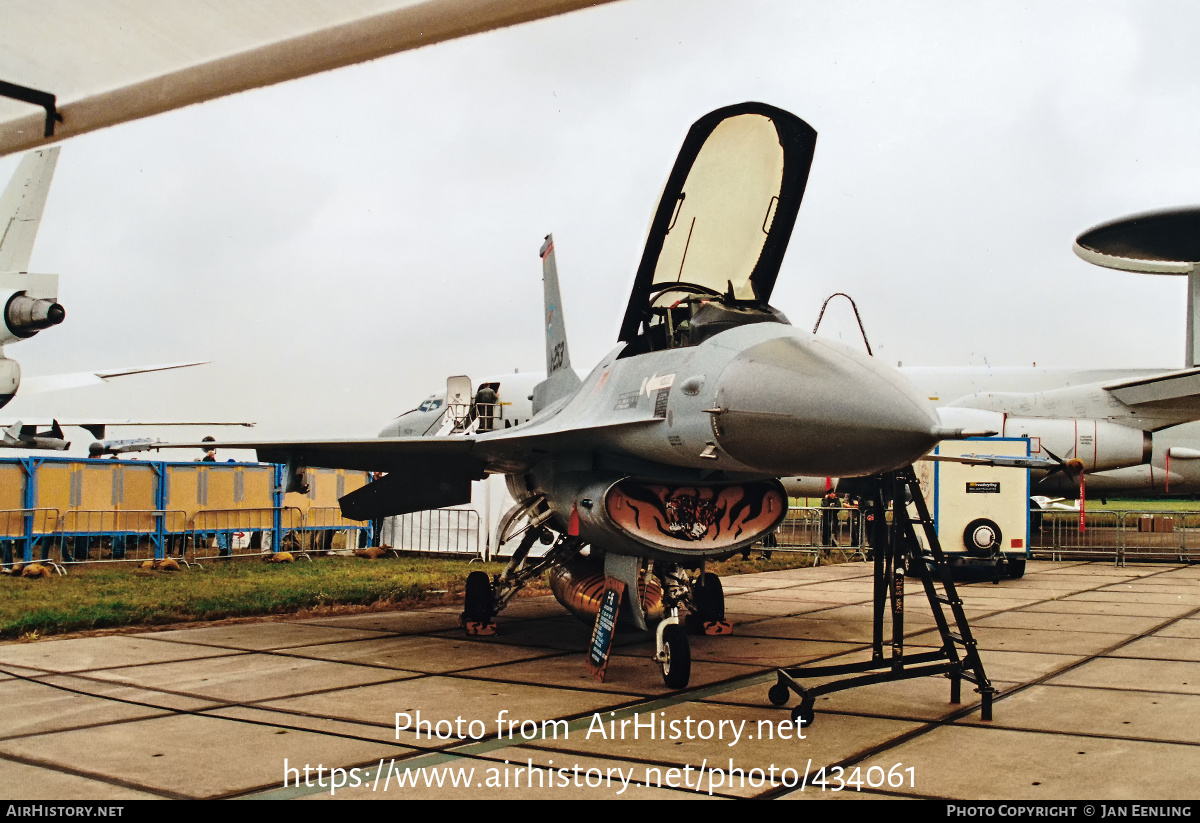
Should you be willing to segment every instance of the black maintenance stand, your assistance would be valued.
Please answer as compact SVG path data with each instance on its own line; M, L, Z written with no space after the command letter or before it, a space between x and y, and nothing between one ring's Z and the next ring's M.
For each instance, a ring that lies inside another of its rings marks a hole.
M948 566L914 470L910 467L864 479L864 498L872 501L864 526L873 551L874 603L872 658L866 662L825 666L800 666L778 669L778 681L767 693L772 705L785 706L792 692L799 696L801 703L792 710L792 720L808 726L813 724L815 699L822 695L871 684L942 674L951 679L950 703L960 703L962 678L974 683L982 699L982 719L990 722L995 691L987 677ZM943 643L939 651L904 655L904 580L906 571L920 577ZM887 601L891 604L892 637L890 658L885 659L883 647L883 618ZM832 677L852 675L806 689L799 681L803 679ZM918 525L923 528L927 548L923 548L915 530ZM952 630L943 607L949 606L954 622ZM905 497L910 498L917 517L911 517ZM889 524L883 516L890 504L893 515Z

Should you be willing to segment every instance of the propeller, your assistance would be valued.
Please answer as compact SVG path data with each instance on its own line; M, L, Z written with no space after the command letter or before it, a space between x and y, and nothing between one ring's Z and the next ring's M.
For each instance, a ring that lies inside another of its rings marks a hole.
M1064 472L1070 479L1078 481L1079 487L1080 516L1079 523L1079 533L1085 533L1086 497L1085 490L1086 486L1084 465L1082 461L1077 458L1072 458L1065 460L1056 455L1043 445L1042 450L1059 465L1053 468L1039 481L1039 485L1058 472Z

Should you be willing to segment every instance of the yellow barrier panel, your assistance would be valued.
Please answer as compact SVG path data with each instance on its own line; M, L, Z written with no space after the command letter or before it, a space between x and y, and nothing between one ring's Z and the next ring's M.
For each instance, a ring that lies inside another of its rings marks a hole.
M25 497L26 479L25 468L19 464L0 465L0 509L7 510L23 509L25 503Z

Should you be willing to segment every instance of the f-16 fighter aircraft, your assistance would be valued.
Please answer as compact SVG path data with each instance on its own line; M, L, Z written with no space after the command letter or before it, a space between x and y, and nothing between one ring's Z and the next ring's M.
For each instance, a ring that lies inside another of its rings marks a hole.
M491 473L505 474L518 507L507 523L526 522L511 563L494 581L478 571L468 578L464 624L483 633L517 590L548 566L574 611L596 618L593 651L601 677L607 654L596 639L611 631L618 609L639 629L661 612L655 653L669 687L688 684L691 651L678 614L685 608L709 623L724 618L718 578L702 572L705 559L730 555L778 526L788 505L779 475L863 476L903 467L928 452L939 440L966 434L941 427L933 409L898 372L862 354L795 328L769 302L803 195L815 147L816 131L794 115L759 102L715 110L691 126L652 222L616 347L582 380L571 367L551 238L541 247L545 295L546 379L533 390L533 419L511 428L479 427L469 435L304 442L220 443L217 448L256 448L260 460L287 464L288 490L300 490L305 465L387 472L385 476L341 499L344 515L365 520L468 502L471 482ZM537 540L552 546L544 558L526 562Z

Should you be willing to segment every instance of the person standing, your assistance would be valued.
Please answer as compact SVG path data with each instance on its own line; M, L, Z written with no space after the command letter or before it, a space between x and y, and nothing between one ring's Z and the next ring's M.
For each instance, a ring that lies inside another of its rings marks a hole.
M838 516L838 511L841 507L841 502L835 491L831 488L822 500L821 519L821 545L825 547L836 547L838 544L834 535Z

